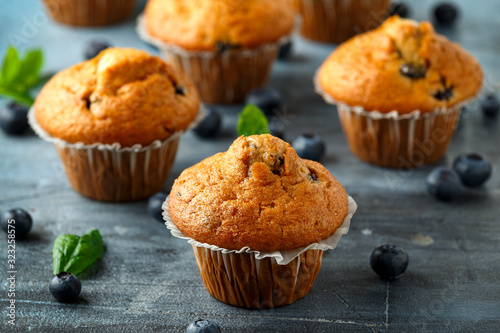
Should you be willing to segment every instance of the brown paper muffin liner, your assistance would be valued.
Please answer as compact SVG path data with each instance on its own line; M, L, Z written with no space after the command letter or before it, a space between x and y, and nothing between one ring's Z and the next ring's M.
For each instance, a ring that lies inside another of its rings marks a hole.
M64 166L65 171L69 181L74 190L86 197L100 201L116 202L140 200L148 197L162 189L170 173L171 168L174 162L179 141L184 131L178 131L163 141L157 140L145 147L139 144L129 147L121 147L119 143L109 144L96 143L91 145L80 143L73 144L51 136L38 125L33 108L29 111L28 118L29 122L35 133L45 140L54 144ZM197 119L185 130L190 129L197 125L206 113L201 106Z
M341 227L331 236L327 239L296 250L267 252L253 251L247 247L237 250L230 250L197 241L182 234L172 221L168 213L168 197L162 206L164 219L173 236L186 240L191 243L201 277L208 292L219 301L235 306L249 308L271 308L290 304L303 297L308 293L312 286L320 269L323 252L336 247L342 235L348 232L351 219L357 208L355 201L350 196L348 213Z
M229 49L222 52L210 51L187 51L175 45L166 43L149 35L145 28L143 15L139 15L137 22L136 30L142 39L158 47L166 60L192 79L196 85L202 99L205 103L216 104L222 104L242 102L249 91L266 85L275 59L282 44L289 40L290 36L285 36L277 42L263 45L254 49Z
M388 113L382 113L378 111L367 111L359 106L353 107L335 100L321 88L316 75L315 80L315 91L322 96L327 103L336 105L341 123L349 146L354 155L366 162L376 165L385 167L407 169L435 162L444 156L455 131L461 109L467 102L461 103L451 108L437 109L431 112L423 112L416 110L408 114L399 114L396 110Z
M131 14L135 6L136 0L44 0L47 10L54 21L68 25L79 26L102 26L121 22L127 19Z
M383 22L388 14L390 0L293 0L296 10L302 15L303 19L301 34L310 39L317 41L329 43L340 43L357 34L362 33L375 28Z

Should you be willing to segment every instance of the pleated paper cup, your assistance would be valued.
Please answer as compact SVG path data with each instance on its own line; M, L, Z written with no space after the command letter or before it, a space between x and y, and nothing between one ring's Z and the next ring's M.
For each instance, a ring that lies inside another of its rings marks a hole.
M467 102L461 103L451 108L439 108L431 112L423 112L416 110L408 114L399 114L396 110L386 113L382 113L378 111L367 111L359 106L353 107L335 100L321 88L316 75L315 80L315 90L328 103L336 106L346 139L353 154L363 161L379 166L392 168L409 169L422 165L432 164L444 156L455 131L461 109Z
M33 107L27 115L30 125L37 135L43 139L54 144L62 162L68 179L74 190L84 196L98 201L117 202L141 200L148 197L162 189L169 175L174 162L179 141L181 136L185 131L179 131L174 133L168 138L162 141L157 140L145 147L139 144L129 147L121 147L120 143L108 144L97 143L89 145L81 143L71 143L51 136L37 123ZM193 129L206 114L202 106L196 119L186 130Z
M140 37L147 42L158 47L166 61L179 69L194 82L203 101L210 104L221 104L236 103L244 101L246 94L251 90L265 86L267 82L275 59L281 45L289 40L291 36L286 36L275 43L269 43L253 49L227 49L222 52L210 51L187 51L175 45L166 43L149 35L145 28L143 15L140 15L137 21L136 29Z
M65 24L75 26L103 26L121 22L127 19L131 14L135 6L136 0L43 0L49 14L54 21Z
M301 34L307 38L317 41L328 43L340 43L350 38L355 35L375 28L383 22L388 14L390 0L293 0L296 10L302 15L303 19Z
M229 250L205 243L201 243L191 238L184 236L172 221L168 213L168 197L163 206L163 214L167 227L175 237L187 240L192 246L202 280L209 294L218 300L227 304L240 307L257 309L278 307L290 304L304 297L311 289L321 266L323 252L336 247L342 235L346 234L349 230L351 219L357 208L355 201L350 196L348 213L343 223L331 237L297 250L268 252L252 251L248 246L238 250Z

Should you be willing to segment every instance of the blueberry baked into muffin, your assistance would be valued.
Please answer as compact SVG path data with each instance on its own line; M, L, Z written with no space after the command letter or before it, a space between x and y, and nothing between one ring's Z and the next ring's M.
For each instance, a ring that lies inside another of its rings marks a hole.
M265 85L280 45L292 32L295 22L294 13L288 0L276 0L272 1L262 0L194 0L190 1L178 0L150 0L146 7L143 20L139 22L138 30L142 37L158 46L162 51L167 60L179 68L196 83L203 101L210 103L228 103L241 102L248 91Z
M316 88L328 102L337 104L342 125L351 148L355 155L367 162L387 167L404 167L432 163L443 156L454 132L461 105L478 94L482 86L483 72L477 60L457 44L436 33L429 22L418 22L393 16L376 30L355 37L339 46L322 65L316 76Z
M217 154L183 171L173 185L168 202L168 213L172 222L183 235L199 243L209 244L216 249L193 245L201 276L210 294L221 301L234 305L254 308L278 306L291 303L307 294L312 285L321 265L322 250L311 249L299 254L286 265L279 265L274 258L257 258L254 251L263 252L285 251L301 249L329 238L342 226L348 215L349 201L345 190L326 168L317 162L300 159L290 144L270 135L256 135L237 139L226 152Z
M56 74L43 88L35 101L32 119L35 130L48 140L55 143L71 184L80 193L91 198L107 201L125 201L148 197L163 187L174 159L180 135L194 120L200 107L199 95L191 81L159 58L142 51L126 48L110 48L103 51L95 58L75 65Z

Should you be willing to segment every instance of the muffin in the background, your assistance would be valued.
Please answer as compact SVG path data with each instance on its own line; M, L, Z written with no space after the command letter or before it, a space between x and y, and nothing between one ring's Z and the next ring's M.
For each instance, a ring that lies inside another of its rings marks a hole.
M118 23L126 20L131 15L137 0L43 0L48 12L53 20L65 24L75 26L103 26Z
M191 81L159 58L142 51L131 49L110 48L101 52L97 57L73 66L56 74L42 89L29 113L29 120L36 133L46 140L55 144L69 180L75 190L86 197L103 201L129 201L145 198L162 189L166 181L175 157L180 136L188 127L192 126L200 108L199 95Z
M407 168L435 162L443 156L454 133L461 108L467 101L475 97L482 87L483 73L480 65L476 59L457 44L436 33L430 22L418 22L393 16L377 29L355 37L339 46L322 65L315 78L316 89L328 103L336 104L345 135L353 153L364 161L381 166L397 168Z
M268 134L237 138L227 152L217 154L183 171L174 184L169 197L163 206L167 226L174 236L188 240L192 245L202 279L209 293L218 300L236 306L251 308L263 308L287 305L305 296L311 288L320 269L323 251L335 248L341 236L348 231L351 218L356 209L356 204L347 194L343 187L326 168L317 162L301 159L289 144Z
M387 16L389 12L390 0L289 0L293 3L296 10L302 17L301 34L306 37L312 40L328 43L339 43L344 41L355 35L378 27Z
M168 61L178 67L196 83L203 102L211 103L234 103L243 101L248 91L265 85L281 44L288 39L295 25L294 12L288 0L189 0L151 0L147 3L144 15L138 22L138 31L142 38L159 47Z

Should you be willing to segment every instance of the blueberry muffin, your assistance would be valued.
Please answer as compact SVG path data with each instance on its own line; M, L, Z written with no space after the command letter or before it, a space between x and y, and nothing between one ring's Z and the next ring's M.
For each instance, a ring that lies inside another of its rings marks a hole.
M268 1L264 0L197 0L193 1L173 0L150 0L146 7L143 20L139 22L138 30L142 37L158 46L162 51L167 60L179 68L195 82L203 100L210 103L230 103L242 101L249 90L265 85L281 42L291 34L295 23L293 10L287 0Z
M172 165L180 135L194 120L200 107L198 93L190 80L157 57L152 56L145 52L133 49L110 48L103 51L95 58L75 65L56 74L43 88L35 101L32 118L35 129L45 138L56 143L56 147L63 161L69 179L74 188L83 195L99 200L112 201L134 200L146 197L162 188Z
M482 86L483 72L477 60L457 44L436 33L430 23L414 21L393 16L376 30L355 37L339 46L322 65L317 74L316 87L328 102L337 104L342 125L351 148L355 154L363 160L378 165L392 167L404 167L432 163L443 156L453 135L460 110L460 106L478 94Z
M280 266L273 258L256 259L255 253L293 250L302 249L331 237L345 221L348 215L349 203L346 191L327 169L317 162L300 159L290 144L270 135L255 135L237 139L226 152L217 154L183 171L173 185L168 202L168 213L175 226L183 235L199 243L209 244L219 248L215 250L200 246L193 246L202 278L210 294L221 301L234 305L248 307L268 307L288 304L304 296L312 286L321 264L322 250L312 249L299 254L289 264ZM228 260L221 260L220 255L226 255ZM240 284L244 279L248 282Z

